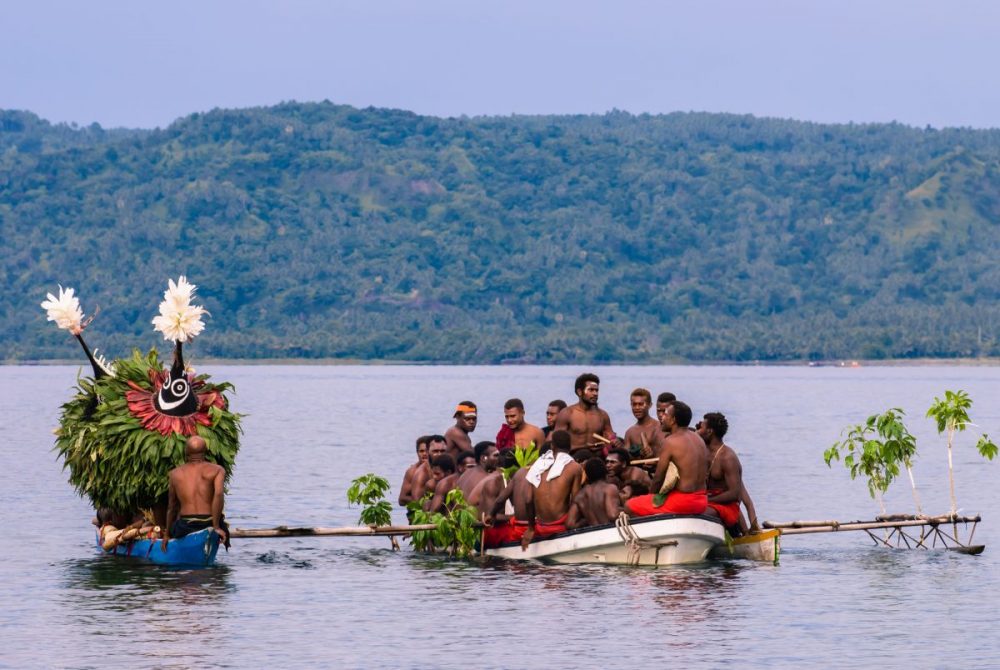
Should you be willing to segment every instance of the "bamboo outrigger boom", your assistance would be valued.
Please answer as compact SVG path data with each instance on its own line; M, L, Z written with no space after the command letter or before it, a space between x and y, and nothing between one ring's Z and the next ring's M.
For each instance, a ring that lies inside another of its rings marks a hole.
M973 545L972 541L980 516L961 516L949 514L931 517L908 515L881 515L872 521L818 521L764 522L764 527L778 529L782 535L853 531L864 531L878 545L896 548L943 548L964 553L979 554L985 549L985 545ZM964 542L958 537L958 524L972 525L967 538ZM903 528L918 528L922 528L918 537L905 532ZM880 529L889 530L882 538L871 531ZM941 526L952 526L952 534L947 533Z
M387 526L375 527L362 526L330 528L326 527L296 527L280 526L271 528L253 529L233 528L229 535L234 538L270 538L320 536L403 536L411 534L415 531L435 530L436 526L432 524L421 524L419 525Z

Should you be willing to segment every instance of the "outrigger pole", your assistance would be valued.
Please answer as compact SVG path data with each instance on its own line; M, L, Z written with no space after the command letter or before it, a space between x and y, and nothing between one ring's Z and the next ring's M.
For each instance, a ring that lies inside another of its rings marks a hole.
M985 545L972 545L977 523L982 519L979 515L973 516L944 515L932 517L908 515L878 515L874 521L818 521L764 522L764 527L778 529L782 536L800 534L851 531L865 531L877 546L896 548L921 549L942 548L968 554L979 554L985 549ZM959 538L958 525L971 526L964 542ZM920 528L919 536L906 532L906 528ZM891 531L880 537L871 531L885 529ZM941 526L952 525L952 534L947 533Z

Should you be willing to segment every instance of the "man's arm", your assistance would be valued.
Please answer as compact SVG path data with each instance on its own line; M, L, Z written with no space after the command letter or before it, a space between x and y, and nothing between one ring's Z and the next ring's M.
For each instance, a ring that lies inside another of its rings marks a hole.
M214 479L214 494L212 504L212 514L213 528L220 536L224 543L228 537L221 526L221 522L224 504L224 493L225 471L220 465Z
M664 448L661 452L655 473L653 477L651 492L655 494L659 492L662 487L667 475L667 470L671 462L671 454L669 448ZM665 445L669 447L669 440Z
M164 552L166 550L170 534L170 529L177 517L178 502L173 474L169 475L168 496L168 501L166 525L162 530L163 539L161 547Z
M566 524L567 529L574 529L586 525L586 518L580 519L584 516L580 507L580 501L581 495L577 494L569 508Z
M514 490L515 477L511 477L507 484L495 500L490 512L490 516L495 519L499 516L504 509L506 502L510 499L513 494Z
M400 490L398 498L398 504L405 507L413 499L411 490L413 477L414 468L407 468Z
M433 497L425 505L424 510L432 513L441 511L443 509L445 498L449 490L446 481L443 479L435 488Z
M748 493L744 484L741 490L741 495L740 500L746 509L750 527L750 532L759 532L759 528L757 516L753 502Z
M568 407L561 410L557 415L554 424L552 432L559 430L565 430L569 431L570 427L570 408Z
M576 465L573 477L570 493L570 497L575 499L583 485L584 472L582 466L575 462L571 465Z

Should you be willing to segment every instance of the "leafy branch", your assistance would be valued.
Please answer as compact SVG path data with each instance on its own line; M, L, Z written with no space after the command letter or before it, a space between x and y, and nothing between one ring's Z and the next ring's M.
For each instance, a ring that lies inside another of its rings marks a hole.
M347 498L350 505L362 505L359 523L365 525L374 527L391 525L392 505L384 498L391 488L387 480L372 473L368 473L353 480L347 491Z
M928 410L926 416L932 418L936 421L938 433L947 433L948 466L952 516L957 515L957 504L954 485L952 448L956 434L965 430L967 426L973 425L968 412L972 405L972 400L964 390L954 391L946 390L944 398L935 397L934 401ZM998 446L989 439L988 435L982 434L975 447L983 457L992 460L997 454Z

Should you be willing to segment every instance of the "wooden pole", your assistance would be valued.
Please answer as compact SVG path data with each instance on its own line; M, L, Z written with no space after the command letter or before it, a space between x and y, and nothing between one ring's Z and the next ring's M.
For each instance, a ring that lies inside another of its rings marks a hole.
M921 526L936 526L948 523L976 523L981 520L979 516L971 517L953 517L949 515L945 516L903 521L875 521L867 522L863 521L847 522L793 522L781 524L772 524L765 521L765 527L780 529L782 535L868 530Z
M231 529L230 535L234 538L269 538L323 536L385 536L408 535L416 531L425 531L437 529L434 524L421 524L415 525L368 527L363 526L331 528L325 527L296 527L280 526L272 528L252 529L245 529L237 528Z

